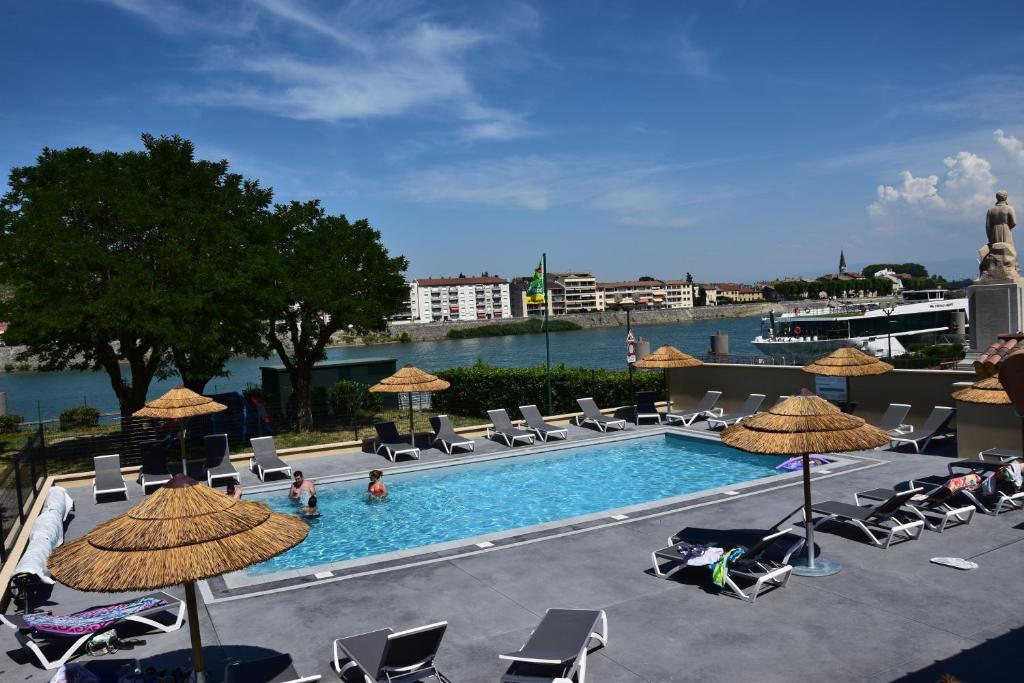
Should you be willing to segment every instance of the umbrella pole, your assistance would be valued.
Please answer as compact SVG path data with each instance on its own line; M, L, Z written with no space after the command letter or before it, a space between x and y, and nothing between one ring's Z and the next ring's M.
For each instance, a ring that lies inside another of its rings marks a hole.
M412 392L408 392L409 408L409 413L410 435L410 444L415 447L415 441L414 420L412 400Z
M204 683L206 679L198 617L197 603L194 582L188 582L184 584L192 653L192 658L195 683Z
M669 414L671 411L671 397L669 379L668 369L666 367L663 371L664 384L666 396L666 410Z
M179 418L179 438L181 458L182 468L182 474L188 476L186 459L185 436L185 422L184 418Z
M794 574L802 576L828 576L839 572L842 566L838 563L824 558L815 558L814 530L811 497L811 486L810 461L808 453L803 453L801 462L803 475L804 512L805 534L806 539L804 554L792 563Z

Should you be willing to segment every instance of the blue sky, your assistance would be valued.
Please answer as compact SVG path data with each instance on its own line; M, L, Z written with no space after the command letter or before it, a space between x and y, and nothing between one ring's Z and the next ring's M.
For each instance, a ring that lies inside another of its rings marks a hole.
M552 269L589 269L605 280L645 275L677 277L688 271L705 282L832 272L843 248L852 267L879 261L921 261L950 276L971 275L984 234L983 217L997 187L1024 206L1024 6L1014 2L618 2L315 2L311 0L251 0L236 3L163 0L53 0L7 4L0 34L5 96L0 104L0 168L30 164L43 146L131 149L142 132L184 135L208 158L227 158L236 170L274 188L276 201L319 197L331 211L371 219L392 251L410 257L410 277L489 271L507 276L529 273L545 249Z

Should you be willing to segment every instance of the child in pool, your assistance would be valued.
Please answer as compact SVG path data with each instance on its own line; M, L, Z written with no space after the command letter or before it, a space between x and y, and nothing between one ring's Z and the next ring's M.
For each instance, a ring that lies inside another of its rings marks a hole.
M370 483L368 486L368 493L370 502L382 501L388 496L388 490L382 479L384 473L380 470L372 470L369 474Z
M308 500L306 507L301 508L299 511L302 516L309 518L313 518L320 517L320 512L317 506L318 501L316 495L311 495Z

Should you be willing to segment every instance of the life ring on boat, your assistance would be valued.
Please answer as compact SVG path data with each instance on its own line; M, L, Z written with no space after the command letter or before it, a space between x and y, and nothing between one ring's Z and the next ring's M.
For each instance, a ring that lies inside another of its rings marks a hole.
M795 326L793 329L793 333L796 335L800 335L802 330L801 329L799 326Z

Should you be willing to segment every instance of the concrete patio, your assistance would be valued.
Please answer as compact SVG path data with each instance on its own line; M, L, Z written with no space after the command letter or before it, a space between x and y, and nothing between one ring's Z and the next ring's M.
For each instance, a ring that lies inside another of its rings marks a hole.
M331 639L384 627L399 629L445 620L450 624L436 664L453 681L497 681L504 669L497 654L518 649L549 607L601 608L608 612L609 646L590 655L587 678L594 683L694 681L934 681L947 672L965 681L1018 680L1024 633L1015 586L1024 569L1024 512L1013 511L997 517L977 515L971 525L951 528L941 534L925 531L920 539L881 550L835 525L821 529L816 539L824 555L843 564L843 572L827 578L793 577L788 587L765 594L753 605L719 594L704 571L680 572L667 581L651 574L650 553L682 528L725 529L765 528L801 503L798 479L783 486L666 514L626 519L587 529L569 528L557 538L495 548L423 564L251 596L226 596L201 606L201 622L209 672L218 681L226 659L289 651L300 674L322 673L326 681L338 679L329 667ZM852 501L852 492L891 484L917 475L945 473L948 457L874 451L864 455L883 462L842 474L814 476L814 498ZM144 634L145 645L96 659L136 658L161 670L187 664L188 628L169 634ZM67 532L71 540L141 500L141 490L131 483L131 500L93 503L87 487L71 489L78 508ZM388 460L368 453L318 456L291 462L311 478L392 466ZM26 659L10 630L3 629L0 680L45 682L52 675ZM56 585L46 607L61 614L120 599L120 595L83 594ZM935 556L974 558L980 568L966 573L928 562ZM424 452L423 463L452 457L433 450ZM594 438L594 432L573 427L570 439ZM506 449L501 444L481 443L476 453ZM258 481L243 471L242 487L252 490Z

